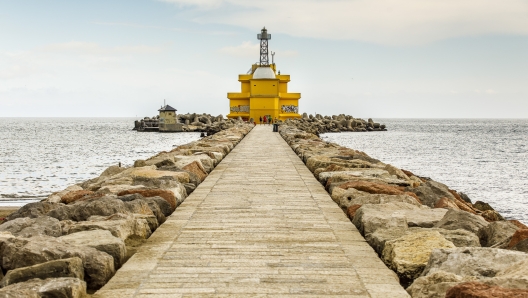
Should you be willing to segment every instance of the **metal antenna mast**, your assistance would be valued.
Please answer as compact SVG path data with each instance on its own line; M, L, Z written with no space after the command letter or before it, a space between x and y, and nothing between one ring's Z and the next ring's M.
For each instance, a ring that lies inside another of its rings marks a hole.
M267 30L265 27L261 30L261 34L258 34L257 37L260 41L260 66L269 66L268 44L268 40L271 39L271 34L267 34Z

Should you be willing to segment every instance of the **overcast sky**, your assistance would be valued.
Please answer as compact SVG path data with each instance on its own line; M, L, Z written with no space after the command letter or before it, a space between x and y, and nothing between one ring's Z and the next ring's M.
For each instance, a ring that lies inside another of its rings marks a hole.
M286 0L251 1L247 0L202 0L50 1L0 0L0 117L36 116L40 117L73 116L93 117L124 116L138 117L155 115L165 99L180 112L202 112L227 115L229 108L226 93L240 90L237 74L245 73L259 58L257 34L264 25L272 35L270 49L276 52L275 61L281 73L291 75L290 92L301 92L300 112L331 114L347 113L357 117L428 118L528 118L528 0L522 0Z

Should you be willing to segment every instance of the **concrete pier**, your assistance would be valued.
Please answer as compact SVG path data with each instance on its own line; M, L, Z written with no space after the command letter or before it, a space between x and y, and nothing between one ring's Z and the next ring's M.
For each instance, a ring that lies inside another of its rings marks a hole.
M393 272L386 267L341 210L278 133L272 133L272 126L261 125L254 128L242 141L210 174L205 180L148 240L140 249L94 297L286 297L346 296L357 297L409 297L397 281Z

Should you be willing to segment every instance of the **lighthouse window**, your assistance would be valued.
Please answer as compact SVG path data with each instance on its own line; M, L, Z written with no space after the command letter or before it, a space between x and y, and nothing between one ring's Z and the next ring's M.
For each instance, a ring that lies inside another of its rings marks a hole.
M255 84L254 86L256 86Z

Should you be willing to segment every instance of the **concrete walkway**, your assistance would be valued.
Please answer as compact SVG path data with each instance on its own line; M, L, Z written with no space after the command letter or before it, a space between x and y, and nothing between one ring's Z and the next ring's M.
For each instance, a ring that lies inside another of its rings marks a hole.
M292 296L297 297L336 296L367 297L409 297L406 293L354 226L278 133L272 133L272 126L256 126L151 237L145 245L123 266L106 286L96 293L96 297L274 297Z

